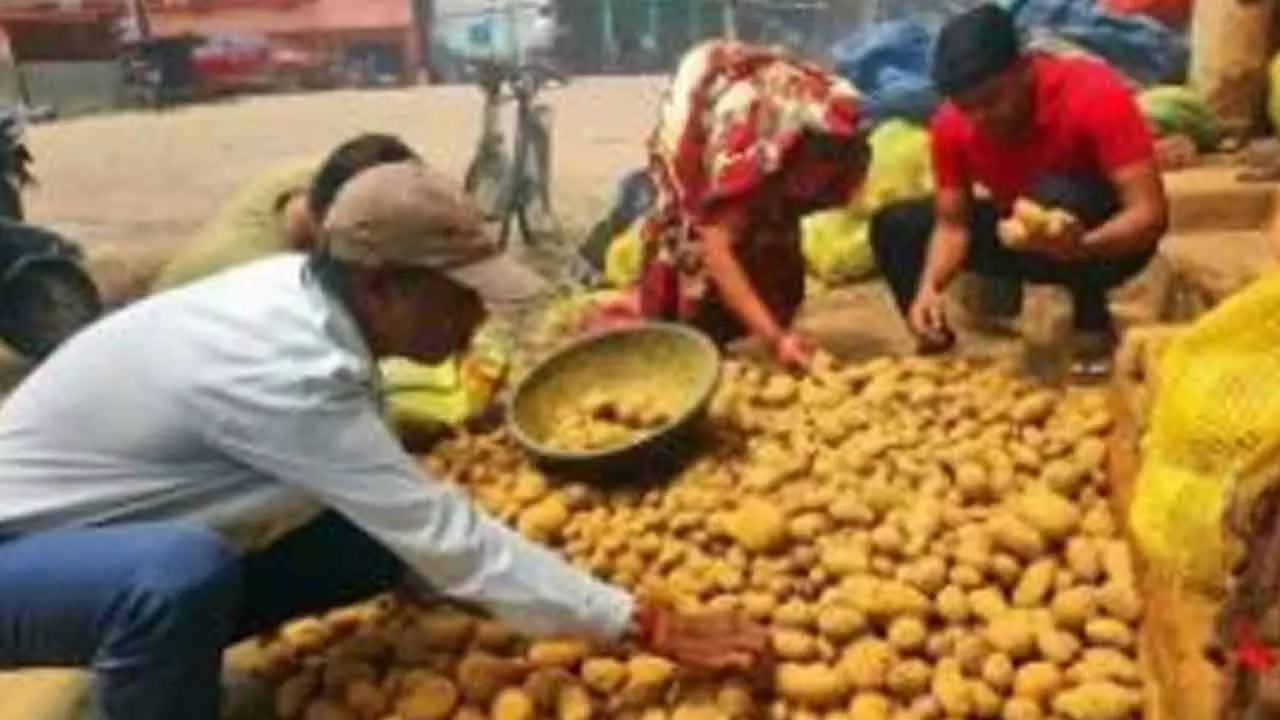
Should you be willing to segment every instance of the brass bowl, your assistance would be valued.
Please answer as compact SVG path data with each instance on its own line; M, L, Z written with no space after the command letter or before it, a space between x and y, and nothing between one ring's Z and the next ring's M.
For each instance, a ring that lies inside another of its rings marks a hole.
M704 414L719 379L721 354L710 338L691 328L676 324L652 323L591 336L571 343L537 365L517 386L510 407L507 424L520 445L540 463L558 471L631 474L658 471L665 465L678 460L690 447L695 427ZM661 426L637 433L615 446L578 452L552 446L545 442L561 409L575 405L584 395L598 388L621 394L630 390L654 392L676 400L672 420Z

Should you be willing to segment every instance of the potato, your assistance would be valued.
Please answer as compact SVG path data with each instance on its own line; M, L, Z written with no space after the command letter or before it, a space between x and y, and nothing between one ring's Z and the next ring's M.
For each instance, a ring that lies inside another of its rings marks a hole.
M1086 511L1081 521L1080 531L1086 535L1096 538L1110 538L1116 535L1117 531L1115 519L1111 509L1104 503L1099 502Z
M887 639L890 646L902 653L908 653L920 650L923 646L928 635L928 631L924 622L917 617L909 616L903 616L892 622L887 630Z
M1002 587L1011 589L1017 584L1023 573L1022 563L1007 553L999 552L992 555L989 562L989 571L991 575Z
M584 640L572 638L537 641L530 646L527 653L528 662L535 668L558 667L568 669L574 669L588 657L591 651L591 644Z
M472 642L476 649L498 653L509 652L519 642L520 636L514 629L502 622L494 620L483 620L475 624Z
M567 671L561 668L551 667L533 671L526 679L523 686L528 695L533 699L538 707L550 712L557 706L560 694L564 687L577 683L577 679Z
M1081 583L1094 583L1101 577L1102 571L1101 558L1099 549L1092 538L1079 536L1068 540L1065 550L1066 565Z
M1034 630L1029 616L1011 611L995 618L987 624L984 636L993 648L1015 659L1021 659L1031 655L1035 645Z
M1013 593L1012 598L1015 607L1024 608L1033 608L1042 604L1051 587L1057 567L1055 560L1046 558L1038 561L1029 566L1024 572Z
M550 495L520 514L517 527L520 533L533 540L540 542L545 542L553 540L559 537L570 516L569 509L558 495Z
M1001 691L1007 690L1012 686L1015 675L1015 669L1012 661L1007 654L997 652L989 655L984 662L980 674L983 681L989 686Z
M1045 702L1051 697L1062 687L1063 679L1061 671L1053 663L1043 662L1034 662L1023 666L1017 670L1014 678L1013 691L1014 696L1033 700L1037 702Z
M1044 539L1037 530L1015 515L1008 513L1001 513L994 516L989 523L990 532L996 546L1006 550L1024 561L1034 561L1040 559L1046 552Z
M1110 618L1093 618L1086 623L1084 631L1085 637L1093 643L1123 650L1131 648L1135 645L1135 639L1133 631L1123 622Z
M818 647L816 639L812 636L802 631L783 628L776 630L772 633L772 647L780 659L792 661L807 661L816 658L818 654Z
M1070 720L1123 720L1129 717L1139 709L1142 699L1139 692L1107 682L1095 682L1084 684L1061 693L1053 700L1052 707L1054 712Z
M870 637L857 642L847 649L840 660L838 668L848 679L853 689L863 691L879 690L885 686L889 669L895 661L896 656L891 646L878 638Z
M799 514L788 522L788 532L793 539L805 542L812 542L831 529L831 523L825 515L815 512Z
M814 626L816 615L815 609L812 605L796 600L792 600L778 607L773 614L775 622L785 627L801 629L808 629Z
M777 606L777 601L773 596L767 593L749 591L741 597L743 613L755 620L764 620L772 617Z
M882 619L902 615L910 615L923 616L929 613L932 604L926 596L914 587L898 581L889 580L875 586L869 615Z
M1033 236L1024 222L1015 216L999 220L997 226L997 235L1001 243L1007 247L1015 250L1027 247L1030 243Z
M1041 628L1036 635L1036 644L1042 657L1049 661L1062 666L1072 661L1081 650L1081 642L1076 636L1069 632L1048 628Z
M776 551L788 541L787 518L776 505L754 497L749 497L741 503L736 511L729 513L724 522L727 534L746 550L766 553Z
M1015 500L1015 511L1020 519L1036 530L1044 538L1051 542L1064 540L1079 527L1081 520L1081 513L1072 502L1057 493L1042 487L1032 487Z
M594 702L589 692L581 686L576 684L567 684L561 690L557 699L556 710L556 720L590 720L595 714Z
M951 568L949 575L949 579L951 583L965 589L973 589L981 587L985 585L985 579L981 570L972 566L964 565L957 565Z
M887 697L874 693L862 693L855 696L849 706L849 714L850 720L891 720L893 709L893 704Z
M437 651L450 652L460 651L471 639L476 625L474 618L455 611L434 611L416 618L416 629L425 640L426 647Z
M862 613L854 609L836 606L822 608L817 615L817 626L821 636L834 642L842 642L856 635L867 627L867 620Z
M1042 720L1043 716L1041 706L1038 702L1025 698L1015 698L1010 699L1006 702L1001 716L1002 720Z
M350 709L355 717L365 719L374 719L382 717L388 708L389 702L382 692L373 682L365 680L357 680L347 686L343 695L343 704Z
M1056 622L1064 628L1073 629L1083 628L1086 623L1097 614L1097 603L1094 590L1089 587L1081 586L1058 593L1054 598L1051 605L1051 610Z
M775 677L775 686L780 696L785 699L807 707L822 708L832 707L843 702L853 689L848 676L834 668L820 664L806 664L785 663L778 666Z
M410 686L396 703L395 712L402 716L427 720L443 720L451 715L459 700L459 693L453 683L446 678L438 675L425 674L421 676Z
M627 678L627 666L614 658L602 657L587 659L582 665L581 674L584 684L592 690L604 695L608 695L614 692L624 684Z
M996 692L981 681L969 681L969 690L972 707L972 716L979 718L996 718L1000 716L1003 704L1002 699Z
M322 698L314 701L308 705L303 715L303 720L358 720L355 716L342 706L330 700Z
M904 700L910 700L929 691L933 669L927 662L919 659L911 658L893 664L886 677L886 687L894 696Z
M1110 581L1097 590L1095 595L1099 608L1112 618L1128 623L1133 623L1141 618L1143 607L1142 599L1132 585L1127 586L1115 581Z
M320 692L320 674L312 669L306 669L284 681L276 690L275 697L275 704L276 714L283 720L291 720L300 716L312 698Z
M955 624L962 623L967 620L970 614L969 598L962 589L954 585L949 585L940 591L935 599L935 610L942 619Z
M1084 651L1080 660L1067 671L1066 675L1072 682L1081 684L1103 681L1129 685L1140 684L1142 677L1138 663L1124 653L1112 648L1090 648Z
M459 662L456 675L459 690L468 701L481 705L488 705L501 690L510 685L521 683L526 673L523 664L517 661L484 653L470 653Z
M627 661L627 681L617 695L627 708L654 702L661 696L675 679L677 674L677 667L666 659L651 655L635 655Z
M536 707L532 698L520 688L515 687L502 690L493 701L491 712L492 720L536 720L537 715Z
M968 596L968 601L974 615L989 622L1005 614L1009 609L1004 597L998 589L989 587L971 592Z
M1041 422L1051 414L1059 402L1058 398L1053 393L1046 391L1037 391L1029 394L1019 399L1010 410L1010 416L1017 423L1036 423Z
M932 693L944 713L951 717L968 717L972 711L973 705L970 684L966 681L961 671L959 663L953 659L943 658L935 668L931 686Z
M900 579L929 595L936 594L946 585L947 575L946 563L939 557L924 557L905 568L905 576Z

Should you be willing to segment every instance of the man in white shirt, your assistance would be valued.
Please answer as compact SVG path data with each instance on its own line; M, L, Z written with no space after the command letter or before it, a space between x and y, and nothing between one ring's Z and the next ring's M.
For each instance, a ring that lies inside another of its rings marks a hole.
M398 445L379 414L374 358L394 354L434 363L464 347L485 314L484 303L517 299L542 283L505 257L483 231L479 212L419 163L397 163L366 170L345 186L331 209L314 255L270 258L142 301L77 334L18 388L0 411L0 666L87 665L97 672L96 711L108 720L216 719L220 654L225 644L293 616L337 605L394 586L405 567L446 595L476 602L525 631L616 638L627 635L681 662L718 666L754 664L765 645L756 627L725 615L691 617L640 605L625 591L596 580L485 515L455 488L427 475Z

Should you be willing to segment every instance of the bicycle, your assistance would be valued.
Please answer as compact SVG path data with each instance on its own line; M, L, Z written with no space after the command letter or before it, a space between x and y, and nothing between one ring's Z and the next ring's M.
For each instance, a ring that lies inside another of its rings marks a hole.
M538 93L550 78L550 73L540 67L489 60L474 63L478 83L486 96L476 153L466 173L464 187L490 220L500 222L499 242L505 249L516 225L527 245L536 245L540 236L554 231L556 223L550 200L551 170L550 108L537 100ZM515 133L511 156L507 155L505 134L498 128L498 116L501 105L509 100L515 103ZM536 224L532 215L536 204L543 215L542 222ZM503 88L509 89L509 95L504 97Z

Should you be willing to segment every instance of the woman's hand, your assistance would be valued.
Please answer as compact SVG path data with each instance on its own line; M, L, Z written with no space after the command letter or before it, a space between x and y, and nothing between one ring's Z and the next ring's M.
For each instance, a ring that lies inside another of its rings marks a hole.
M776 360L788 368L805 369L810 368L816 349L814 344L808 337L792 332L787 332L777 339L773 347L773 353Z
M588 333L596 333L633 326L642 323L644 319L641 309L641 303L639 293L634 291L628 291L613 299L603 302L588 312L587 316L583 324L583 330Z
M739 671L758 670L768 666L770 645L767 632L764 628L742 616L728 612L712 612L684 613L665 605L645 605L636 612L636 635L640 644L650 651L690 668L709 671Z

